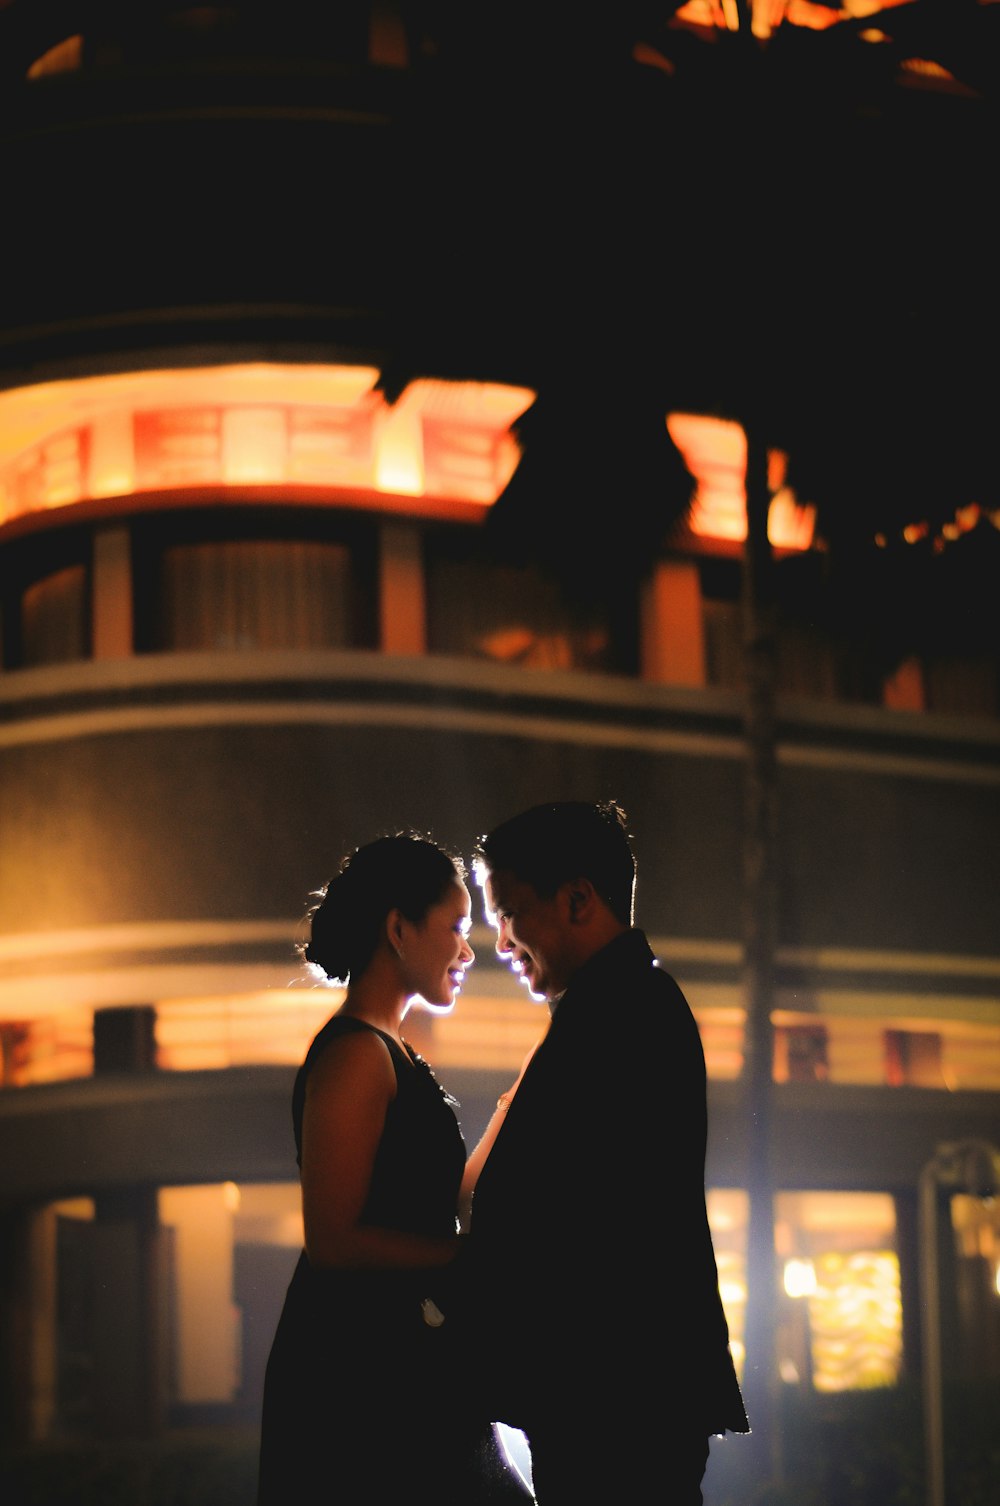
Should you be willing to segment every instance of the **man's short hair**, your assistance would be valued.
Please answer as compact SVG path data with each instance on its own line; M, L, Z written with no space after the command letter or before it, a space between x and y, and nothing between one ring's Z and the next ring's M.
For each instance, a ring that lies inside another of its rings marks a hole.
M479 839L475 849L474 864L490 873L504 871L531 885L542 898L551 898L563 883L585 876L618 919L628 926L633 922L636 867L624 810L613 800L597 802L565 801L539 804L507 820Z

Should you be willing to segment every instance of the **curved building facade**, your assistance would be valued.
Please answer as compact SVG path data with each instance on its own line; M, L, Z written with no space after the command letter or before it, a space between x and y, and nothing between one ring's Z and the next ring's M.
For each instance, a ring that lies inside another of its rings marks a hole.
M704 1037L710 1080L709 1200L731 1328L740 1347L746 1290L748 1132L745 813L749 760L740 614L740 544L710 526L663 546L631 591L577 599L483 524L521 458L514 426L533 401L538 355L515 357L495 326L478 358L475 334L418 308L421 215L445 215L448 158L422 159L432 137L419 104L429 38L389 7L348 7L336 29L295 6L263 27L260 9L151 7L141 23L108 6L50 9L14 1L0 18L9 47L1 133L19 214L0 332L0 1091L3 1378L0 1425L8 1436L145 1435L183 1421L255 1417L267 1345L301 1237L290 1114L294 1069L339 996L302 972L295 949L309 899L348 849L380 831L417 826L467 856L477 835L521 807L551 798L617 798L629 813L639 862L637 919L691 1000ZM1000 961L994 898L1000 887L1000 708L995 658L912 663L877 680L845 671L836 644L789 622L779 632L776 722L775 950L768 1027L781 1379L822 1389L892 1383L921 1364L921 1188L932 1184L946 1237L941 1299L950 1363L964 1376L1000 1374L1000 1227L976 1166L995 1164L1000 1084ZM452 1016L413 1015L411 1037L454 1095L471 1143L541 1027L538 1011L500 963L478 913L474 965ZM698 427L676 427L706 510L732 482L734 426ZM858 1324L833 1296L846 1288L870 1315ZM440 259L455 221L438 218L431 238ZM628 1083L602 1085L628 1111Z

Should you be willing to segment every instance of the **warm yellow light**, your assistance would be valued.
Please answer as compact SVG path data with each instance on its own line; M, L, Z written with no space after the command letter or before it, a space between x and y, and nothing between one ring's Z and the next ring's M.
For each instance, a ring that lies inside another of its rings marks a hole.
M378 490L391 494L419 496L424 492L423 458L419 414L402 400L381 418L375 448L374 483Z
M521 453L509 429L536 396L530 389L485 382L413 381L391 406L376 388L378 369L368 366L302 366L256 363L236 366L148 371L35 385L0 394L0 524L20 515L95 499L195 487L308 486L407 496L432 496L485 507L494 502L515 469Z
M747 1215L747 1197L743 1190L710 1188L705 1195L710 1226L714 1235L728 1235L734 1231L745 1227ZM742 1011L739 1019L742 1023Z
M795 1298L810 1296L815 1293L817 1284L815 1267L812 1260L793 1258L785 1262L783 1278L785 1291L788 1296Z
M434 379L421 379L410 383L389 412L381 417L377 445L376 484L380 490L408 494L428 493L443 497L458 497L490 506L511 477L521 453L509 430L535 399L532 389L485 382L450 382Z
M516 470L521 451L511 429L535 399L532 389L498 383L420 379L411 382L391 405L377 388L377 368L257 363L208 368L156 370L33 385L0 394L0 524L20 515L90 500L202 487L301 486L401 497L424 497L480 507L490 507ZM740 424L700 415L670 413L664 420L697 484L691 529L704 537L738 544L746 537L746 436ZM769 537L776 548L806 550L812 546L815 516L785 484L788 457L776 449L768 453Z
M809 1305L813 1378L816 1391L831 1392L893 1385L898 1379L902 1358L902 1323L898 1257L891 1250L872 1251L828 1251L817 1258L817 1286Z
M751 0L751 32L757 39L768 39L785 22L803 29L824 30L843 21L851 21L905 2L905 0L848 0L847 4L836 9L818 0ZM675 22L700 27L716 27L733 31L741 29L736 0L685 0L673 17ZM885 34L870 29L860 34L863 38L885 40Z
M123 496L131 492L134 485L134 474L123 466L118 468L110 467L102 473L91 473L90 495L95 498Z
M962 532L969 531L976 526L982 515L982 511L978 504L972 503L957 510L955 516L956 527Z
M222 414L222 479L228 485L279 484L287 478L287 416L284 408L272 407L235 407Z
M745 480L747 460L746 436L741 424L708 416L684 413L669 413L666 420L668 430L697 485L691 511L690 531L707 539L741 544L746 538L747 528ZM799 503L793 491L783 485L788 459L781 450L768 452L768 483L773 492L768 518L768 536L773 547L806 552L812 545L815 525L815 507Z
M805 551L810 548L813 540L815 520L815 508L811 506L802 506L796 500L793 492L784 487L773 498L770 506L768 520L768 533L770 541L774 547Z

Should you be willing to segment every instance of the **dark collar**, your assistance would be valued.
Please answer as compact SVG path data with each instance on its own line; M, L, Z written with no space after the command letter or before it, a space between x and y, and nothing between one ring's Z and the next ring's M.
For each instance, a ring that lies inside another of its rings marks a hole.
M644 931L635 926L619 935L593 955L574 975L566 989L548 1007L553 1017L564 999L573 999L577 994L601 991L615 984L623 970L630 972L639 967L651 965L656 961Z

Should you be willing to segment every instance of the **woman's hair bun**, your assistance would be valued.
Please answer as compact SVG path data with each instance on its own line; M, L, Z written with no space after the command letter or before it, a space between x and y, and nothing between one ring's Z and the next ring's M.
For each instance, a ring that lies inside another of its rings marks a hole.
M328 979L343 982L365 970L375 950L382 922L390 910L398 908L413 922L421 921L429 908L441 898L448 884L465 878L464 864L433 841L414 832L400 831L365 844L343 857L336 875L314 895L316 903L307 915L311 937L299 950L304 961L322 971Z

